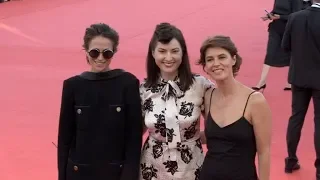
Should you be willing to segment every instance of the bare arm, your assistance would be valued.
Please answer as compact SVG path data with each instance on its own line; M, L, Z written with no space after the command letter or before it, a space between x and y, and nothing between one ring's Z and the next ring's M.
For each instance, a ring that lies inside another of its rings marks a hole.
M259 179L262 180L269 180L270 178L270 155L271 133L271 125L272 121L271 112L266 100L262 94L260 93L256 93L252 95L250 104L251 110L251 121L253 125L255 134L257 150L258 154L259 174Z

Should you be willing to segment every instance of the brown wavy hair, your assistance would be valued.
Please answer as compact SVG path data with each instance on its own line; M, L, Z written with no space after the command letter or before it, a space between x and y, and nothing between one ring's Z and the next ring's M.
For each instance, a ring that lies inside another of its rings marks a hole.
M233 42L230 37L221 35L217 35L219 36L215 36L207 38L203 43L200 49L200 59L199 59L197 64L203 66L203 69L206 64L205 58L206 54L206 51L210 48L215 48L217 47L222 48L228 51L232 57L236 56L236 61L235 65L232 66L233 74L235 77L238 73L240 69L240 67L242 63L242 59L240 55L238 54L238 50L234 43Z

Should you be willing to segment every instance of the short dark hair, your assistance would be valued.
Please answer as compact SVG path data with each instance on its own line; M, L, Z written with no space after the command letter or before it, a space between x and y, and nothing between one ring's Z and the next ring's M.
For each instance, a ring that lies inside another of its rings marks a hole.
M207 38L203 43L200 49L200 59L198 60L198 64L203 66L204 67L206 63L205 59L206 53L206 52L209 48L213 48L217 47L222 48L228 51L232 57L235 56L236 56L236 62L234 66L232 67L233 71L233 75L236 76L238 73L240 69L240 67L242 63L242 58L238 53L238 52L237 48L233 42L230 37L221 35L217 35L219 36L215 36Z
M86 51L87 50L89 49L89 45L93 38L100 36L110 39L113 43L113 52L116 53L118 49L119 41L119 35L117 31L112 28L108 25L103 23L99 23L95 24L92 24L90 27L86 28L85 34L83 38L84 44L83 42L83 47Z
M178 74L180 81L180 87L182 91L187 91L192 84L194 79L191 71L188 53L186 44L185 39L180 29L169 23L165 23L161 23L157 25L154 32L149 45L146 63L147 72L147 76L146 80L145 87L149 87L156 86L158 82L160 75L160 69L155 62L153 55L153 51L155 50L157 42L160 42L164 44L168 44L172 39L176 39L180 43L182 50L182 61L178 69Z

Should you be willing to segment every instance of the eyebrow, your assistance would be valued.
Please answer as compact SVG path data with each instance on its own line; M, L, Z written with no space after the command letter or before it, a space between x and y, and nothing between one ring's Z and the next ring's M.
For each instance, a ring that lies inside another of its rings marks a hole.
M176 47L178 48L174 48L171 50L180 50L180 48ZM161 48L158 49L163 50L167 50L167 49L159 47Z
M227 55L223 53L216 56L219 56L217 57L221 56L225 56ZM210 56L206 56L206 58L213 58L213 56L211 54Z

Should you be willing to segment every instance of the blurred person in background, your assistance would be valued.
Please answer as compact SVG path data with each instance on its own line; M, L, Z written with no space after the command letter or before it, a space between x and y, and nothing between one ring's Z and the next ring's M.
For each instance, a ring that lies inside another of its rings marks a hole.
M316 176L317 180L320 180L320 79L319 81L320 73L320 0L313 0L313 5L306 9L292 14L289 19L283 39L282 46L286 51L291 52L291 62L290 64L288 81L292 84L292 114L289 120L287 131L287 146L288 156L285 160L285 172L292 173L292 171L300 169L297 153L297 148L300 140L301 132L309 105L311 98L313 99L314 107L314 126L315 130L314 135L314 144L316 152L316 159L314 164L316 168Z
M302 9L302 0L275 0L273 10L269 13L265 14L267 15L261 18L264 21L270 20L268 28L268 39L267 50L262 70L260 79L256 85L251 88L257 91L262 89L263 91L267 86L267 77L271 66L272 67L288 67L290 63L290 53L285 51L281 48L281 44L286 25L289 15ZM284 89L285 90L291 90L291 86L288 82Z

